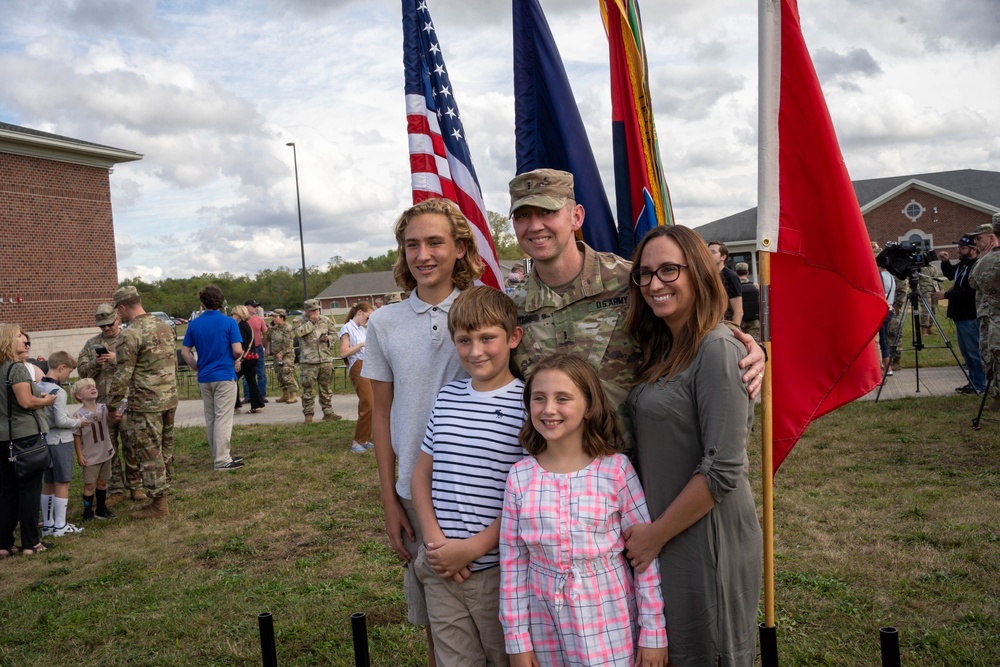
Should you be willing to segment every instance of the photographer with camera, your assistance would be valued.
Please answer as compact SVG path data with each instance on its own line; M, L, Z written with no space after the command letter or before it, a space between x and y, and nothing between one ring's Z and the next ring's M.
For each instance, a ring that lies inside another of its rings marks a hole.
M990 394L996 400L987 408L992 411L1000 411L1000 381L996 374L1000 371L1000 250L997 239L1000 234L1000 213L993 215L992 225L984 224L969 236L975 236L979 258L970 275L970 283L977 291L977 313L980 323L980 355L987 378L990 383Z
M951 264L949 252L943 251L939 253L942 272L946 279L954 280L953 286L945 292L937 292L935 297L948 299L947 316L954 321L959 347L969 372L970 382L964 386L956 388L956 392L964 394L974 394L985 390L986 381L979 350L979 323L976 311L976 290L969 284L969 278L977 260L976 239L969 235L964 235L956 242L958 249L958 265Z

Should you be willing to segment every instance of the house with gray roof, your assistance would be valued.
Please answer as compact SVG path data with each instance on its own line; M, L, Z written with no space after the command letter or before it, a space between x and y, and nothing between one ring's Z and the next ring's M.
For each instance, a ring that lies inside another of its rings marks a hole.
M890 241L916 241L930 249L952 251L958 238L981 224L990 222L992 215L1000 211L1000 172L970 169L918 174L854 181L853 185L871 240L883 246ZM757 208L752 208L695 228L706 241L718 240L726 244L730 251L731 262L748 262L754 277L758 275L756 244L757 226Z

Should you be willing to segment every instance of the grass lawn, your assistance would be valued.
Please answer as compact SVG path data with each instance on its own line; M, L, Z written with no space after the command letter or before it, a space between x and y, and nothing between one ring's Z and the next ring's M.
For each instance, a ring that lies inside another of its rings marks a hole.
M406 624L400 567L383 534L374 456L349 454L352 422L235 427L233 449L246 458L247 468L233 473L212 473L202 429L178 429L175 479L168 520L142 523L126 519L89 523L83 535L57 539L57 548L34 557L15 557L0 563L0 665L260 665L256 615L264 610L274 613L279 665L353 665L350 613L367 612L373 665L419 665L425 653L423 631ZM969 427L974 401L968 396L854 404L815 423L779 472L776 481L777 614L781 665L878 665L878 627L898 626L904 666L1000 665L1000 443L1000 419L987 420L979 433ZM71 494L71 515L80 516L78 481ZM754 444L752 456L754 483L759 488L759 455Z

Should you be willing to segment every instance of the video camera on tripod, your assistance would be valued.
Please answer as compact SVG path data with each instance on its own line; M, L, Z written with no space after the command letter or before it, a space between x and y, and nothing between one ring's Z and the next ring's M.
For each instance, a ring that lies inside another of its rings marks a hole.
M876 264L880 267L886 268L889 273L900 279L912 278L915 269L929 266L932 262L938 260L935 252L924 247L921 243L912 241L903 242L887 242L884 249L876 258Z

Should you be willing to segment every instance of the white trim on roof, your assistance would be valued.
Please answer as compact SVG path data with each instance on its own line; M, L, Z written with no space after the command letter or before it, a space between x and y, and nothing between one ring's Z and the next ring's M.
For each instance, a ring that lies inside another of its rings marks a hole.
M862 214L866 214L876 208L910 188L914 188L925 192L929 194L933 194L985 213L998 213L1000 209L988 204L957 193L951 190L913 178L908 180L884 193L870 202L861 206Z
M130 151L93 144L80 143L68 139L30 134L4 128L0 128L0 153L5 153L54 161L109 169L119 163L141 160L143 155Z

